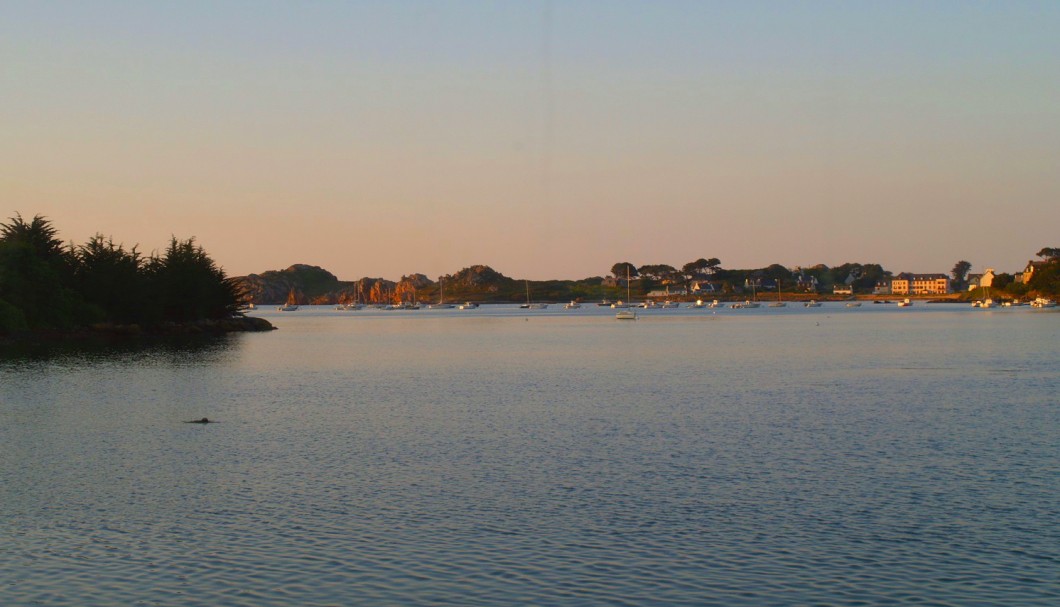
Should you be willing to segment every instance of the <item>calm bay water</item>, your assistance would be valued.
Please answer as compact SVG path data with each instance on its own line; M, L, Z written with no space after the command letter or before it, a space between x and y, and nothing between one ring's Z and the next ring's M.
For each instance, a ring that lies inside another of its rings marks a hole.
M842 307L647 311L638 322L619 322L605 309L528 311L490 306L474 311L343 312L313 307L293 313L264 312L281 330L180 345L11 356L0 359L0 597L2 605L561 605L1056 605L1060 594L1060 314L1022 309L985 311L946 305ZM221 422L203 426L180 422L205 416Z

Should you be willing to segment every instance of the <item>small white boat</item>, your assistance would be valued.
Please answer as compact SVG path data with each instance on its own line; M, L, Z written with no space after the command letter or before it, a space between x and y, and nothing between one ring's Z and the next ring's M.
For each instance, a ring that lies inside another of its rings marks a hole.
M862 306L861 302L849 302L844 305L849 308L854 308Z
M471 302L466 302L458 307L460 310L464 310L477 309L479 306L479 304Z
M625 309L631 306L627 303L623 302L622 300L619 300L614 303L610 304L611 309Z
M564 305L565 310L566 309L577 309L581 308L581 304L576 301L572 301Z
M299 308L299 306L295 304L283 304L276 309L279 311L297 311Z
M702 308L706 307L706 304L700 299L701 300L697 300L689 305L688 307L693 308Z
M720 301L716 299L715 299L707 306L710 308L715 308L722 307L722 305Z
M743 302L737 302L730 305L731 310L732 309L759 308L761 305L757 302L747 300Z
M811 300L803 304L805 308L820 307L821 303L815 300Z
M914 304L913 303L909 298L905 298L905 299L897 304L900 307L910 307Z
M1057 306L1056 302L1048 298L1038 297L1029 304L1033 307L1041 309L1046 308L1052 308Z
M776 301L778 302L772 302L768 304L768 307L775 308L777 308L786 307L787 303L780 301Z
M615 319L620 320L637 320L637 314L635 310L629 309L630 307L627 303L621 307L625 308L616 313ZM629 270L627 265L627 301L630 297L630 287ZM623 303L620 300L616 305ZM614 309L615 305L612 306Z
M679 303L674 301L667 300L662 303L660 307L670 309L679 308Z

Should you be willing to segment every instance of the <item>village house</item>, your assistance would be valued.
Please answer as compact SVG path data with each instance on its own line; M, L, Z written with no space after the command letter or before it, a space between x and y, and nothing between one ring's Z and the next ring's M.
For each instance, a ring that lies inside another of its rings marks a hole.
M1036 261L1030 260L1022 273L1017 274L1014 278L1015 283L1029 284L1036 270L1043 267L1047 262L1041 261Z
M721 291L721 286L718 284L704 280L698 280L691 283L691 294L708 293L716 293Z
M987 268L983 274L972 274L967 277L967 287L968 291L972 291L978 288L987 288L991 287L995 276L995 270L992 268Z
M892 295L892 279L889 277L884 277L877 281L873 289L873 295Z
M923 274L901 273L893 278L891 282L891 292L895 295L938 295L950 293L950 278L944 274Z
M833 295L854 295L854 289L852 284L836 284L833 288Z

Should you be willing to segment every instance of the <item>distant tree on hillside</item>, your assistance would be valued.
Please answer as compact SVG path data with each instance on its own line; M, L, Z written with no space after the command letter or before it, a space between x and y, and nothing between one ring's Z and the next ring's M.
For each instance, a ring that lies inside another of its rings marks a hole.
M951 270L951 274L954 280L955 286L963 286L966 281L967 275L972 266L970 262L963 260L957 262Z
M638 271L636 266L629 262L620 262L613 265L611 269L611 274L617 278L621 279L625 279L627 275L631 278L638 277Z

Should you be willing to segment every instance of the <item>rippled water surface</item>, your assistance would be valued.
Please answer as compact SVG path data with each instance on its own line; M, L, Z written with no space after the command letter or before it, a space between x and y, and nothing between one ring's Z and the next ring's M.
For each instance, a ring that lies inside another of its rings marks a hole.
M511 308L407 312L304 310L294 313L264 312L281 330L195 343L9 354L0 360L0 600L2 605L833 605L1060 605L1060 315L1023 309L984 311L952 306L820 308L648 311L636 322L616 322L608 309L526 312ZM183 424L206 415L220 424Z

